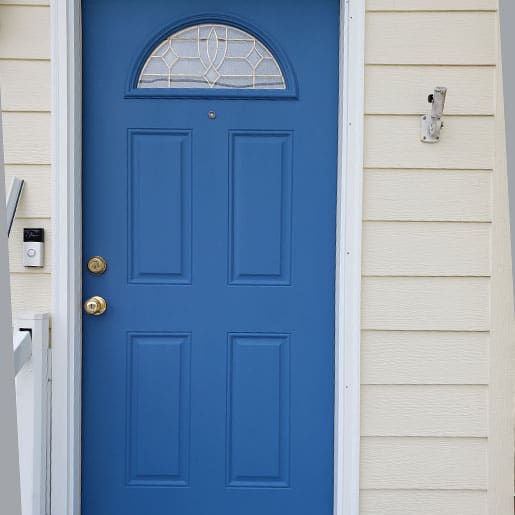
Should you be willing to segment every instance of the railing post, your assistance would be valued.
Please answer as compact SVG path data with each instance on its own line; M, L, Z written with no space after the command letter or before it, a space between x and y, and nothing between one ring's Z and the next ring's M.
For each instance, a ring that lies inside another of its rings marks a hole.
M44 515L49 513L49 499L50 457L49 453L50 437L50 384L51 379L49 353L49 314L31 314L18 314L14 322L15 330L25 329L30 330L32 337L33 411L33 423L32 434L33 442L32 481L32 515Z
M12 344L12 323L10 289L8 260L5 179L3 164L2 119L0 107L0 415L2 422L2 429L0 439L0 495L2 512L11 515L21 515L21 503L17 430L15 395L14 366Z

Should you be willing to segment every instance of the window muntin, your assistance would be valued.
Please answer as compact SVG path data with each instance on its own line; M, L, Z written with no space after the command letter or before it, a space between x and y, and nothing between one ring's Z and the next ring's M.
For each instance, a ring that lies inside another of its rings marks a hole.
M174 88L243 89L248 90L271 89L282 90L286 89L286 82L278 62L264 44L250 34L240 29L225 24L200 24L183 29L171 35L158 45L144 64L138 80L137 88Z

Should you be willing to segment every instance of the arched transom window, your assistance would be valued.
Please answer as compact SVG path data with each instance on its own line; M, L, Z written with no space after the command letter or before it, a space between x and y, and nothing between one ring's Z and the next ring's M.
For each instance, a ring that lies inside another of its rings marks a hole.
M188 27L171 35L154 49L144 65L138 80L138 88L202 88L235 89L286 89L285 79L277 61L265 45L248 33L231 26L220 24L202 24Z

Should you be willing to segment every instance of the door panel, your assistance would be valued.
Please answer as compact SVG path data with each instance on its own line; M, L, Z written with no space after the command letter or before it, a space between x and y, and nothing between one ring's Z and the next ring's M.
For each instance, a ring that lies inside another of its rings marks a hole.
M129 266L131 283L184 284L191 284L191 208L192 204L191 191L191 142L192 136L190 131L130 130L128 136L129 201L128 212L130 217L129 228ZM156 224L163 224L162 237L155 233Z
M231 258L230 265L230 284L277 285L290 283L291 210L292 158L293 134L276 132L247 132L231 132L229 146L230 157L229 170L229 205L230 227L229 239Z
M227 444L227 466L228 478L227 485L233 487L285 487L289 486L290 466L289 460L290 396L289 371L290 367L289 342L289 335L271 334L230 334L229 337Z
M334 297L338 83L338 0L265 0L253 3L233 0L207 1L171 2L167 0L83 0L83 258L101 254L109 264L106 273L96 276L84 270L83 296L102 295L109 305L102 317L83 316L82 509L84 515L142 514L215 515L328 515L332 514L334 389ZM296 84L290 90L210 90L195 89L193 94L147 90L140 96L127 92L127 82L146 58L142 52L166 28L223 19L260 37L269 48L281 49L279 62L288 61L286 80Z
M190 397L190 360L191 334L159 333L131 333L128 340L127 411L127 484L134 486L174 486L188 485Z

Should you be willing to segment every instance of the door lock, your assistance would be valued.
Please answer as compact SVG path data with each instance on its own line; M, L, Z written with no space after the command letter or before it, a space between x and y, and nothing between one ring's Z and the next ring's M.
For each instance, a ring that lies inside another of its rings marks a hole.
M107 268L107 264L104 258L100 256L94 256L88 260L87 267L92 274L99 275L103 274Z
M87 314L95 316L100 316L105 312L107 308L107 304L106 300L102 297L98 296L94 296L85 301L84 305L84 309Z

